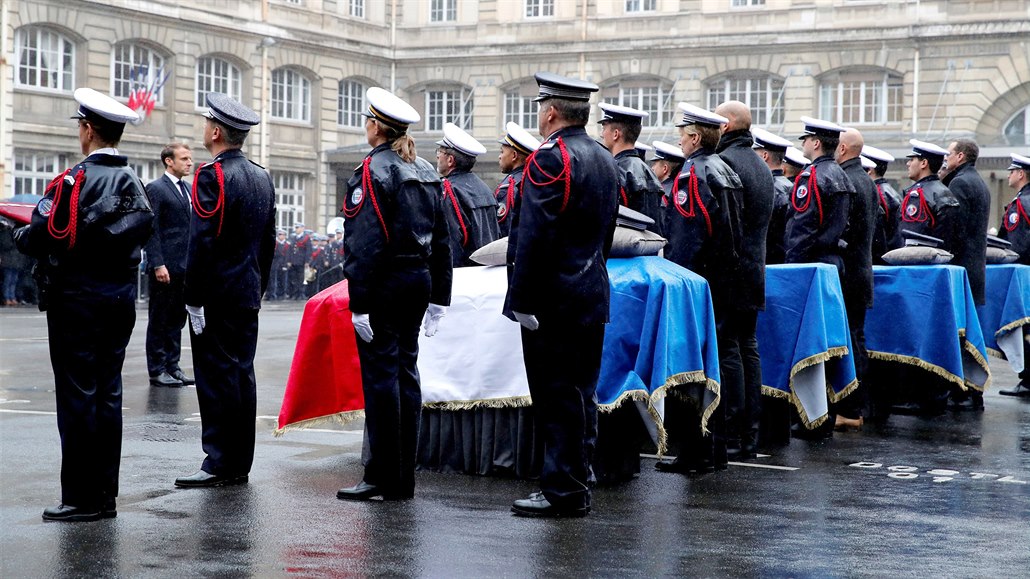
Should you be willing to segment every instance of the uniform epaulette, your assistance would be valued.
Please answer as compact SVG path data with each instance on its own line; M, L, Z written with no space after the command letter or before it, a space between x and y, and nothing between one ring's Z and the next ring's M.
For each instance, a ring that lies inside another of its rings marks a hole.
M556 143L555 141L548 141L544 143L543 143L539 146L537 150L548 150L552 148L553 148Z

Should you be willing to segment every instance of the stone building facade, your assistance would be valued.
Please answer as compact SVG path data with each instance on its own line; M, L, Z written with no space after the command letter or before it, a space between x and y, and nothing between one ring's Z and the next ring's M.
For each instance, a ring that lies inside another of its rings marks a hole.
M801 114L825 118L862 130L867 142L903 157L909 137L945 144L956 137L973 136L983 147L978 167L994 194L992 225L1013 193L1004 188L1008 153L1030 154L1030 0L445 0L0 0L0 42L4 56L0 81L0 197L40 190L52 176L80 157L71 114L73 88L86 85L127 100L150 89L154 105L141 125L127 128L121 147L146 182L160 175L159 151L167 141L189 142L199 163L209 158L201 143L204 92L228 92L261 113L265 120L248 139L247 154L272 172L279 194L280 226L302 221L319 230L337 213L346 179L367 150L361 116L365 88L383 85L409 100L424 117L412 130L421 154L431 160L445 121L460 123L489 148L476 167L488 182L497 182L496 139L509 119L535 130L533 72L547 70L588 79L602 86L600 99L651 111L641 140L677 140L672 114L678 100L710 107L730 98L749 103L757 124L791 138L799 133ZM898 161L889 176L906 185L903 162Z

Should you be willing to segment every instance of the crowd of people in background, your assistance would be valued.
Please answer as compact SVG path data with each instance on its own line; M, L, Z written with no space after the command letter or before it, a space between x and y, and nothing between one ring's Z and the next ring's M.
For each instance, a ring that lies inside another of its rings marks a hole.
M264 297L265 301L305 300L343 279L343 229L338 227L332 237L314 232L306 228L304 223L296 222L293 233L289 234L286 229L278 229L269 285Z

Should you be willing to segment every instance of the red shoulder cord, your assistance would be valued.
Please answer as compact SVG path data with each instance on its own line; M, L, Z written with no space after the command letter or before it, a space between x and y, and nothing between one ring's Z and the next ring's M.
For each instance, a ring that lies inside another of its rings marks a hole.
M218 226L216 232L216 237L220 236L222 228L224 215L224 174L219 162L210 163L214 170L218 187L218 196L214 207L210 210L205 209L201 204L199 198L199 187L194 186L192 194L193 202L193 207L197 215L202 219L209 219L218 213ZM203 165L197 172L207 167L209 165Z
M696 215L694 205L696 200L698 206L705 220L708 236L711 237L712 233L712 227L710 217L700 197L699 190L698 179L695 170L695 166L691 164L688 182L688 198L690 205L688 210L684 210L674 197L672 201L678 212L685 218L692 218ZM679 175L677 175L672 190L674 196L679 190Z
M529 156L526 164L527 168L524 173L523 178L523 183L527 178L535 185L539 187L545 187L553 184L560 180L564 180L564 186L563 201L559 213L563 212L568 204L571 188L571 169L570 158L562 138L560 136L557 140L563 163L562 171L557 176L552 176L541 168L536 161L536 156L539 151L539 149ZM531 170L533 166L550 180L538 182L530 176Z
M624 206L628 207L628 199L625 190L622 186L620 186L619 191L620 196L623 207Z
M503 216L497 221L500 223L506 220L514 204L515 186L514 178L510 175L508 175L507 180L509 185L505 200L505 207L506 209ZM497 193L500 189L500 183L495 191L495 198Z
M455 212L463 236L462 247L466 246L468 242L468 232L462 216L459 205L449 180L445 178L443 181L443 186L445 195L451 202Z
M84 170L80 169L75 175L73 187L70 196L68 218L64 228L58 228L56 221L57 210L61 201L65 177L70 173L71 168L52 180L46 190L56 187L47 224L48 231L53 238L59 240L68 239L68 249L72 249L75 245L77 236L77 220L79 195L84 178Z
M886 217L889 221L889 208L884 195L881 184L877 183L876 186L879 197L880 205L884 209Z
M1020 221L1025 221L1030 226L1030 217L1023 208L1018 197L1009 206L1010 208L1013 204L1016 206L1015 211L1021 217L1014 223L1010 223L1008 219L1005 219L1003 224L1006 230L1010 232L1015 230L1017 228ZM1005 215L1008 215L1009 209L1007 206Z
M362 188L364 193L359 201L353 209L348 210L345 202L342 210L345 218L353 218L360 212L366 198L370 198L375 212L384 234L386 241L389 242L389 234L377 200L375 194L369 166L370 166L371 156L365 158L362 164Z
M915 190L919 197L918 211L912 216L908 215L907 207L912 196L907 194L901 217L904 222L915 222L922 223L929 220L931 229L935 227L935 219L925 199L922 187L917 187Z
M796 194L791 194L791 199L792 205L796 212L801 213L805 212L810 205L813 195L816 200L819 216L819 224L822 225L823 219L823 212L821 203L821 199L818 188L816 172L816 168L813 164L809 177L808 182L809 193L806 198L804 205L799 207ZM803 171L795 178L794 191L796 193L797 187L803 175Z

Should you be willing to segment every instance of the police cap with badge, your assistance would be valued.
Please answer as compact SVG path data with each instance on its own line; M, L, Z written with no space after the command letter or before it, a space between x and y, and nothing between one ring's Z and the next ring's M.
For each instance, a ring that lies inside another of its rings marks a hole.
M901 236L905 239L904 246L885 253L881 258L887 263L893 265L928 265L948 263L953 257L951 253L943 249L944 240L910 230L901 230Z
M550 99L557 99L577 101L589 101L593 92L598 92L599 86L593 83L548 72L538 72L534 76L538 86L538 96L534 98L534 102L540 102Z
M505 127L506 131L504 138L498 140L499 143L513 148L522 155L530 155L540 146L540 142L519 125L513 122L508 122Z
M679 102L676 107L683 115L676 121L675 126L680 127L694 125L698 125L718 128L729 122L727 118L686 102Z
M676 146L660 141L652 141L654 148L655 154L652 161L664 160L676 164L685 162L685 158L680 147Z
M809 164L809 160L804 156L803 152L794 146L789 146L784 153L784 162L800 169L802 169Z
M914 158L931 159L940 158L943 162L943 158L948 155L948 151L941 147L931 143L915 139L910 139L909 142L912 147L912 151L905 157L910 158Z
M750 129L754 140L754 144L752 148L757 149L764 149L783 154L792 145L789 141L777 135L759 127L755 126Z
M140 118L139 114L118 101L91 88L82 87L75 90L73 96L79 105L77 111L71 118L96 123L112 125L121 125L138 122Z
M373 119L397 130L402 133L406 131L409 125L417 123L421 120L419 113L409 104L390 92L379 87L371 87L366 91L367 109L362 114L367 118Z
M888 165L895 160L894 156L880 149L869 145L864 145L861 154L863 158L871 160L875 165L877 172L881 174L885 173Z
M204 116L232 129L247 132L254 126L260 123L260 116L256 112L223 93L211 92L206 94L206 102L208 109Z
M805 116L801 116L800 119L803 124L803 134L797 138L802 141L809 137L814 137L818 138L823 137L828 138L839 139L840 133L845 131L845 128L832 122Z
M486 153L485 147L477 140L462 129L453 123L447 122L444 126L444 138L435 144L441 147L451 149L469 156L474 157Z
M1010 156L1011 160L1010 164L1007 168L1008 171L1017 170L1021 170L1026 171L1030 176L1030 157L1025 156L1013 153L1011 153Z
M615 122L629 126L642 125L642 120L649 117L649 113L645 111L619 105L608 103L601 103L598 105L602 112L602 116L597 122L602 125L611 122Z

